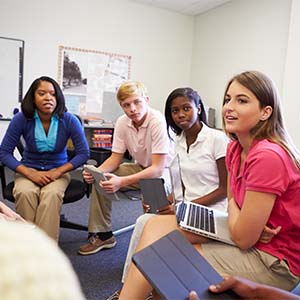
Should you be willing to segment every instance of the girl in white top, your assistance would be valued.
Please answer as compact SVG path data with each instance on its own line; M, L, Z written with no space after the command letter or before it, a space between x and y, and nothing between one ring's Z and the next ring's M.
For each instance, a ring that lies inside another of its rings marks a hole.
M180 159L181 175L185 192L185 201L192 201L221 210L226 211L227 209L227 204L226 197L224 194L224 182L223 165L226 148L226 136L220 131L208 127L205 123L201 122L202 127L194 143L190 146L188 152L188 146L186 142L186 135L183 131L175 140L175 150ZM204 196L207 196L203 199L200 199Z
M225 163L225 156L228 139L222 131L210 128L206 124L206 114L203 103L197 92L191 88L177 88L168 96L165 107L165 114L168 130L170 127L176 135L175 140L175 154L179 155L181 171L182 181L185 193L185 200L216 208L225 211L227 210L227 201L226 197L227 187L227 173Z

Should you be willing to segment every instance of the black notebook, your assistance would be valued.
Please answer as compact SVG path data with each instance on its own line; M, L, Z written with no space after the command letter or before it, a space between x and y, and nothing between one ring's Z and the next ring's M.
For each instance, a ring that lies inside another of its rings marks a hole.
M219 294L211 293L208 289L209 285L221 282L222 278L215 270L205 259L187 240L178 230L174 230L154 243L133 255L133 262L163 299L187 300L190 291L195 290L201 300L212 299L240 299L233 291L229 291Z

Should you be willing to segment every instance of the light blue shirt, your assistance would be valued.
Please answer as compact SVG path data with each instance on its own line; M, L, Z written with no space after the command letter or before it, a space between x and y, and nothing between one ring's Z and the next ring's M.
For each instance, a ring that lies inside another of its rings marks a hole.
M48 135L46 135L44 128L37 112L36 110L34 115L35 123L35 130L34 132L35 136L35 140L38 151L43 152L49 152L54 151L57 138L58 124L58 117L55 113L51 118L51 121L49 130L48 131Z

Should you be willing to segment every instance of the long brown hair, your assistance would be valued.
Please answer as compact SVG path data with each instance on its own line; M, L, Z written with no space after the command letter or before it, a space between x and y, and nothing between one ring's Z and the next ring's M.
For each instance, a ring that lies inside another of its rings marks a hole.
M225 97L232 82L235 81L242 85L253 93L259 101L261 109L267 106L271 106L273 110L271 116L266 120L258 122L252 129L250 133L253 138L257 140L263 139L267 139L282 146L287 152L300 171L299 153L285 128L281 111L280 98L276 87L273 81L269 77L262 73L257 71L247 71L234 76L228 83L224 94L223 107L225 103ZM237 138L235 134L226 131L226 128L225 131L230 138L236 140ZM224 119L223 121L223 127L224 125Z

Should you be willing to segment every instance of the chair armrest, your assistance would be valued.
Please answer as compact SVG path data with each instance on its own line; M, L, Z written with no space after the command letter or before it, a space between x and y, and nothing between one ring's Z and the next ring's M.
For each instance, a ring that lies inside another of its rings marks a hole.
M1 161L0 164L0 175L1 181L2 197L3 195L3 191L6 185L6 179L5 170L5 166Z

